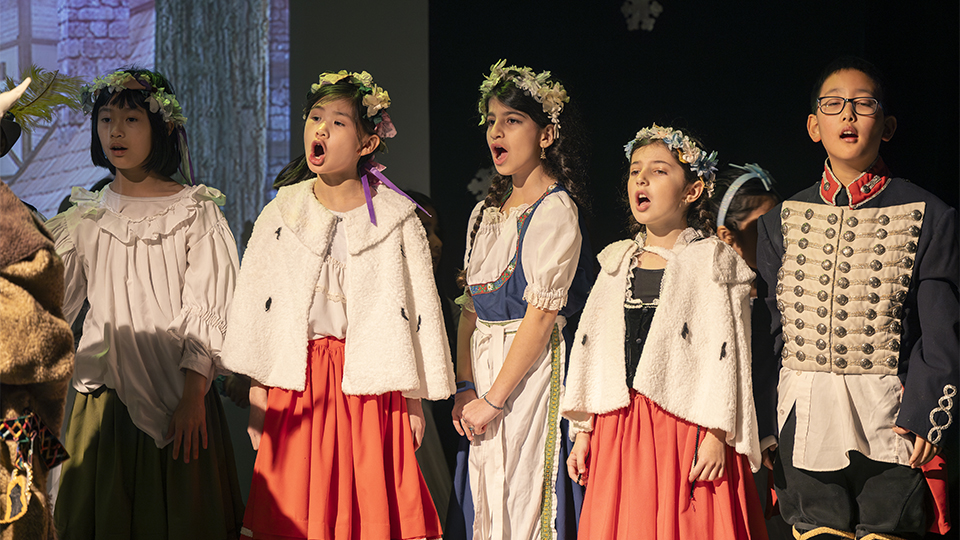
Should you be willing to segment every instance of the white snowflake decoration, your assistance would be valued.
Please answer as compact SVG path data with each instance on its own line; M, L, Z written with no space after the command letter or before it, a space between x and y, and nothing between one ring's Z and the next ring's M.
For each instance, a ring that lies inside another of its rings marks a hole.
M640 29L652 32L656 18L663 12L663 6L655 0L626 0L621 7L621 11L626 19L628 30L633 31Z
M494 167L488 167L478 170L474 177L467 185L467 190L473 194L478 202L484 200L489 192L490 187L492 183L492 178L497 174Z

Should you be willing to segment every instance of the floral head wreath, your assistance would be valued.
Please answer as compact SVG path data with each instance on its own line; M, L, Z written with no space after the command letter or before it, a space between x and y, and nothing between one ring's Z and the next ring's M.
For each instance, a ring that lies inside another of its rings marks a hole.
M136 74L123 70L95 78L91 85L82 87L80 96L82 109L85 114L91 114L95 104L104 88L111 94L126 90L141 91L146 98L146 103L151 113L160 114L164 122L173 125L177 133L181 162L178 168L185 181L194 184L194 177L192 165L189 155L185 125L187 119L182 113L182 109L175 95L157 84L156 79L148 72Z
M550 80L551 71L543 71L538 74L528 67L509 66L505 67L506 60L502 59L491 66L491 72L481 84L479 88L482 98L478 106L481 117L480 126L486 122L488 96L501 81L510 81L543 106L544 113L548 116L558 132L560 128L559 116L563 109L565 103L570 102L566 91L560 83Z
M324 86L336 84L344 80L358 87L363 95L362 104L367 108L362 116L375 124L375 134L382 139L394 137L397 133L389 115L385 110L391 103L389 95L385 90L373 83L372 75L365 71L348 73L345 69L338 72L326 72L321 74L318 83L311 85L311 93L315 93ZM371 185L383 184L408 199L429 216L430 214L420 205L388 179L382 172L386 167L372 159L363 164L362 168L361 183L363 190L370 221L375 227L377 223L372 197Z
M714 192L714 181L718 163L717 152L713 151L709 155L687 136L680 131L669 127L663 127L655 124L651 127L645 128L638 131L634 138L624 145L626 159L630 159L636 143L642 140L661 140L669 149L677 152L678 160L682 163L688 164L693 172L704 182L709 197Z
M372 75L365 71L359 72L349 72L342 70L338 72L325 72L320 75L318 83L311 85L311 93L317 92L323 86L336 84L344 80L358 87L363 95L362 104L367 109L361 116L374 123L376 135L382 139L394 137L397 132L386 109L390 106L391 101L388 92L374 83Z
M755 178L759 179L767 192L771 191L774 181L767 171L763 169L756 163L751 164L749 163L742 166L730 164L733 167L743 170L745 172L731 183L727 189L720 203L717 215L717 227L724 225L726 214L733 199L737 191L749 180Z

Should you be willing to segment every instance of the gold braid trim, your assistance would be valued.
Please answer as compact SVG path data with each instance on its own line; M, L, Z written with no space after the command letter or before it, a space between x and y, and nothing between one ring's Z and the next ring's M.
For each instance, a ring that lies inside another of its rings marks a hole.
M824 526L813 529L802 534L794 525L793 530L793 535L796 540L807 540L812 539L822 534L830 534L842 538L854 540L856 537L853 532L843 531Z

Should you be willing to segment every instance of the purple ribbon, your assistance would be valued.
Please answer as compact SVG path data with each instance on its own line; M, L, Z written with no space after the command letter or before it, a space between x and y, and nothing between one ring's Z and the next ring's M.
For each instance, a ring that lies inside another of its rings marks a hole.
M369 179L367 175L373 175L378 183L382 183L394 191L405 197L412 202L422 211L427 215L433 217L424 208L413 199L394 184L385 176L380 172L386 167L371 160L363 166L366 172L361 177L362 185L371 223L376 226L377 222L373 205Z

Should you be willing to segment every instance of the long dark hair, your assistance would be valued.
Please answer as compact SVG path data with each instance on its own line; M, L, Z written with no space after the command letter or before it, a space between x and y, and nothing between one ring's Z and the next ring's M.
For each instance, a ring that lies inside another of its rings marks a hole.
M704 187L698 199L688 206L686 218L687 225L697 230L706 237L715 233L715 216L711 210L708 192L705 180ZM670 150L661 139L644 138L635 140L632 147L632 153L642 147L654 144L661 144L670 151L683 171L688 185L693 183L701 178L691 169L689 164L681 162L677 157L676 151ZM625 195L623 199L627 205L630 223L629 230L632 236L645 231L645 226L636 221L629 209L629 200ZM702 151L706 152L705 148L699 140L691 136L687 135ZM629 179L629 170L625 176L623 185L625 190L626 184Z
M147 171L155 172L167 177L172 176L177 170L181 159L176 130L170 130L160 111L153 113L147 101L151 94L147 90L127 89L112 93L104 89L95 100L91 116L91 157L94 165L109 169L111 173L116 174L116 169L105 155L98 132L99 109L108 104L130 109L137 108L144 109L150 122L151 132L151 150L143 167ZM148 80L154 88L164 88L167 93L176 95L173 85L160 73L137 67L120 70L140 79Z
M545 149L545 159L541 162L545 173L556 180L570 195L577 205L581 214L589 213L590 206L586 185L585 147L582 129L576 110L566 103L560 116L561 129L557 131L553 143ZM505 77L488 92L481 95L480 103L485 105L492 99L496 99L508 107L525 113L542 129L551 124L551 120L543 110L543 105L514 83L511 78ZM492 179L489 192L483 203L483 208L502 205L512 188L512 178L496 174ZM482 210L474 222L470 235L468 250L472 247L483 216ZM458 286L466 286L465 270L462 270L457 279ZM511 70L507 73L518 74Z
M303 103L303 119L319 101L328 102L341 99L349 101L353 109L353 118L358 130L358 136L362 137L375 134L375 125L373 121L360 115L363 98L366 94L360 86L351 81L352 78L346 78L334 84L327 84L313 88L307 94ZM285 186L292 185L314 177L314 173L309 169L305 153L292 161L281 170L273 185L275 189ZM386 147L382 139L377 148L368 154L360 156L357 165L357 172L358 176L362 173L363 165L370 161L377 151L386 151Z

